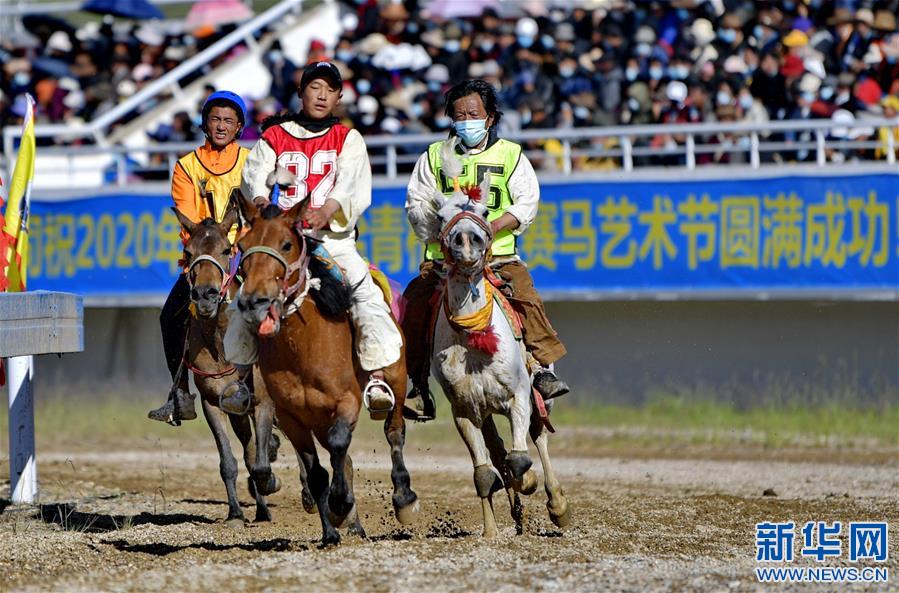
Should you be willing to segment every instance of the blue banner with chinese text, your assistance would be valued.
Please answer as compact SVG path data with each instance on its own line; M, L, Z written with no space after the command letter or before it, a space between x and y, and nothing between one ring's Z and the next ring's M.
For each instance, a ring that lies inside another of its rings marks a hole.
M517 242L540 290L595 293L671 291L700 294L705 291L747 291L895 290L899 289L899 175L861 175L857 176L787 177L731 180L631 181L543 184L538 217ZM174 282L181 250L177 221L169 209L170 196L109 195L61 202L33 202L31 224L30 288L109 296L166 293ZM406 221L404 208L405 188L375 189L372 204L360 225L359 252L403 284L417 272L422 250Z

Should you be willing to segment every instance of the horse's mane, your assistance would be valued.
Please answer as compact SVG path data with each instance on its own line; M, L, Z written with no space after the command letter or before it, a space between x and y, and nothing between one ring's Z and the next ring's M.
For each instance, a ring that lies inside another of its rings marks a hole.
M319 289L309 291L318 309L327 317L337 317L345 314L349 311L352 301L351 288L332 274L328 267L328 263L314 256L310 258L309 270L313 278L318 278L321 284ZM311 243L311 239L306 238L306 247L310 252L315 246Z
M259 215L264 219L269 220L277 218L283 215L284 211L281 207L275 204L267 204L263 209L259 211Z

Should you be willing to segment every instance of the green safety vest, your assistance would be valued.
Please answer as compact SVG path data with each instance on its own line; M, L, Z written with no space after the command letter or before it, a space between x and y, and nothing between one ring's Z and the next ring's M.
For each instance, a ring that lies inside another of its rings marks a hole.
M460 156L463 164L462 174L458 179L460 186L478 185L489 171L490 177L490 190L486 204L488 208L488 221L497 220L513 203L508 186L509 180L520 160L522 149L520 145L506 140L500 139L481 153L467 156ZM439 190L447 197L453 194L453 180L447 177L441 169L440 150L444 142L437 142L430 145L428 151L429 165L437 181ZM491 251L494 256L514 255L516 251L516 236L507 228L495 235ZM438 242L428 243L425 253L425 260L439 260L444 258Z

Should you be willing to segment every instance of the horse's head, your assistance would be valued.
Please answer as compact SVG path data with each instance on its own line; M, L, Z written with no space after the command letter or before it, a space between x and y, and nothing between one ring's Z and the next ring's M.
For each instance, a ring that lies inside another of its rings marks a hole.
M238 212L236 208L229 209L220 224L209 217L199 223L194 223L180 212L173 208L179 221L189 237L184 249L187 279L190 289L190 299L194 305L198 317L208 319L214 317L217 313L222 299L227 288L229 259L232 254L232 245L227 237L231 227L238 221Z
M441 230L439 236L440 243L448 264L454 269L469 278L480 275L484 269L493 238L493 231L487 219L489 208L480 200L479 195L486 195L484 187L489 188L489 176L480 188L476 188L467 195L460 191L445 199L437 214Z
M304 239L295 228L309 201L305 199L286 212L274 204L259 209L244 200L244 211L250 221L250 230L237 242L243 254L241 265L243 283L237 306L250 328L261 335L268 336L276 335L280 328L280 321L285 302L304 282L308 257Z

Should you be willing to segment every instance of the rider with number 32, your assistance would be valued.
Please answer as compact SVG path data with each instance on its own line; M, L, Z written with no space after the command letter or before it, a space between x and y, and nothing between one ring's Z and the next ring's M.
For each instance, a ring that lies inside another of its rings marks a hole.
M202 127L207 139L204 145L180 159L174 167L172 183L172 197L176 208L193 222L198 223L208 217L221 222L230 205L236 206L243 167L249 151L238 144L237 140L247 121L247 111L243 100L230 90L211 93L202 106ZM165 404L149 413L151 419L163 421L176 425L182 420L196 419L194 399L188 388L188 373L184 370L178 377L178 371L184 352L184 344L189 323L189 289L186 274L181 273L169 295L161 312L160 319L166 362L175 384ZM237 230L235 226L229 237L233 244ZM182 240L186 241L185 231L182 230Z
M351 314L355 329L356 350L361 367L369 374L369 382L362 391L368 393L367 402L372 413L394 406L394 396L384 388L383 369L400 360L402 337L380 290L372 279L368 265L357 251L354 232L357 221L371 202L372 174L365 143L360 133L339 123L333 112L341 98L342 79L337 67L328 62L314 62L305 67L298 90L302 105L300 113L272 117L264 123L262 136L249 153L243 172L242 194L261 209L269 205L270 189L266 179L279 166L296 175L296 182L279 194L277 206L286 211L308 196L311 202L304 218L308 234L319 240L340 268L353 292ZM259 356L257 338L245 324L241 315L230 314L224 345L226 358L244 375ZM249 390L241 389L222 400L225 410L245 408Z

